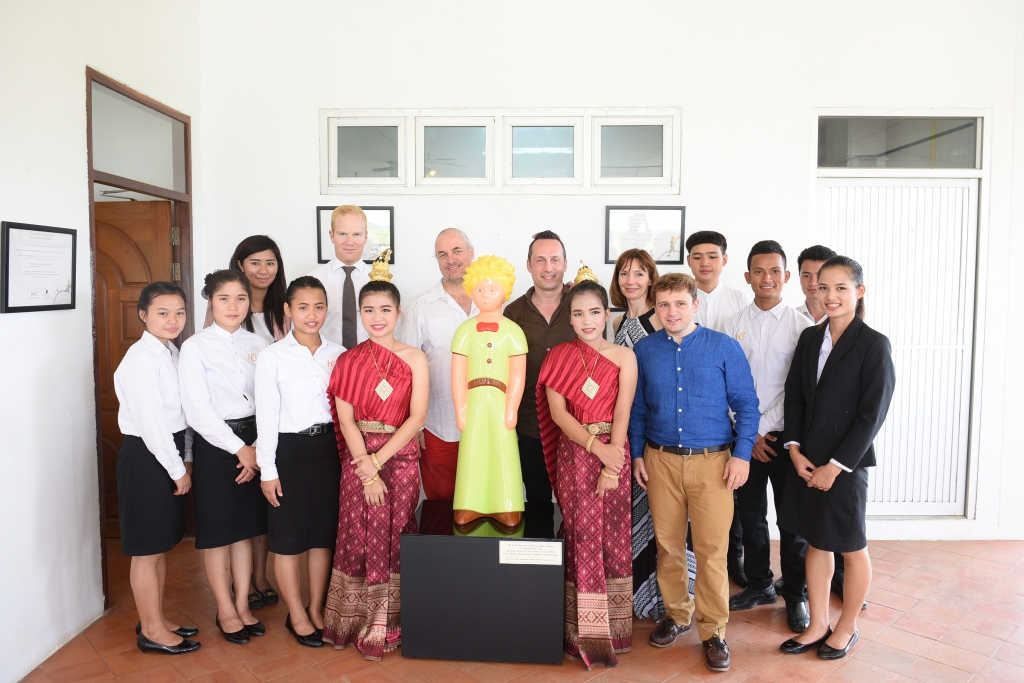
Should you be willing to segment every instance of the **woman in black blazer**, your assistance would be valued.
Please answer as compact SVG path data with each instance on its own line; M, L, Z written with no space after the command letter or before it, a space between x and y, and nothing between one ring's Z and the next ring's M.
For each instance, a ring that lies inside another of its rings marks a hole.
M855 622L871 582L871 566L867 548L865 517L869 467L876 465L872 442L884 422L896 383L889 339L862 322L864 288L862 267L850 257L834 256L825 262L818 273L818 296L828 314L828 323L806 329L799 339L785 387L785 423L783 439L795 466L784 489L779 526L807 539L806 573L811 621L805 632L780 646L786 654L799 654L816 647L819 658L835 660L846 655L859 637ZM844 608L833 632L829 627L829 596L835 552L842 553L845 563Z

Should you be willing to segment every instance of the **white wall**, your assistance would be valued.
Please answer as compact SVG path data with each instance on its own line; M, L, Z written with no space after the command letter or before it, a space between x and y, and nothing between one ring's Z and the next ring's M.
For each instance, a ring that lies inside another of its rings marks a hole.
M198 110L198 2L168 4L131 2L0 2L0 138L0 220L73 228L78 231L77 308L69 311L0 315L0 449L6 492L0 499L1 540L0 577L7 616L0 634L0 681L17 680L102 613L102 605L92 334L85 98L87 64L187 114Z
M315 206L342 203L395 205L397 256L395 282L410 297L439 277L430 256L433 236L446 225L464 228L481 253L499 253L522 265L530 233L553 228L565 238L571 267L582 257L607 283L612 269L602 263L605 204L685 204L688 230L715 229L728 235L733 262L726 269L726 283L742 287L742 263L751 243L766 238L779 239L794 260L810 233L814 107L991 108L986 134L992 136L990 203L983 218L981 268L987 324L982 345L983 372L977 383L982 407L977 518L870 522L873 537L924 538L1024 537L1024 499L1013 491L1024 470L1003 419L1024 407L1003 385L1023 377L1020 358L1006 358L1005 340L1011 324L1001 312L1007 304L1008 266L1024 246L1009 228L1024 208L1020 181L1014 183L1014 163L1024 163L1024 146L1014 138L1014 120L1024 121L1013 97L1024 83L1015 48L1021 32L1016 2L856 2L716 3L641 1L630 3L537 2L501 3L306 2L281 10L277 3L225 0L202 6L202 211L197 217L196 276L224 264L238 241L248 233L267 232L280 242L290 278L315 267ZM318 109L497 107L681 106L683 113L681 196L487 196L319 195ZM520 268L516 296L530 284L524 268ZM787 298L800 301L795 280Z

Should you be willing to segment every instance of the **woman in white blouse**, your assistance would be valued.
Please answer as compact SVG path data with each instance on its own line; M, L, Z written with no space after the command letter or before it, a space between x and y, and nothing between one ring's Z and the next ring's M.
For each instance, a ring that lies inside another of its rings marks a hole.
M257 458L263 492L270 504L269 523L269 550L276 555L275 572L289 615L285 625L300 644L310 647L321 647L326 590L336 540L340 478L340 460L334 425L326 391L337 357L346 349L320 336L327 313L327 294L321 281L308 275L293 281L288 288L285 310L294 325L290 334L261 353L256 366L257 420ZM300 592L300 554L307 553L310 604L306 612Z
M137 310L145 329L140 340L131 346L113 375L115 392L119 402L118 423L124 438L117 460L118 501L122 551L131 558L130 581L139 617L137 645L143 652L179 654L197 650L201 644L188 638L199 633L197 628L178 625L164 617L162 605L167 553L181 540L183 533L184 497L191 487L190 458L186 444L186 419L181 406L177 369L178 351L171 342L178 336L186 321L185 295L181 288L169 282L155 282L145 286L140 295Z
M178 366L182 406L194 436L193 492L196 517L196 548L202 550L207 577L218 606L217 624L227 641L240 645L266 632L263 624L252 614L247 596L253 562L251 538L267 534L267 504L258 482L254 442L256 438L254 377L257 357L268 345L264 339L241 327L249 312L249 283L243 274L233 270L219 270L206 276L203 296L208 300L214 323L183 343ZM240 588L232 600L232 583Z

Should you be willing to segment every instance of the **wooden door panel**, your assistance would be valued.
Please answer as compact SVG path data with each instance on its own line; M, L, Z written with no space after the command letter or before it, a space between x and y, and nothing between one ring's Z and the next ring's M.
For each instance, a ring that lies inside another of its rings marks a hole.
M117 421L118 406L112 376L130 346L140 338L144 328L136 313L138 299L143 288L151 282L169 278L172 253L170 242L171 203L164 201L141 202L101 202L95 204L95 224L97 249L95 263L97 344L99 349L99 366L97 371L100 399L100 421L106 514L105 532L108 537L119 537L118 509L116 479L116 461L122 440Z

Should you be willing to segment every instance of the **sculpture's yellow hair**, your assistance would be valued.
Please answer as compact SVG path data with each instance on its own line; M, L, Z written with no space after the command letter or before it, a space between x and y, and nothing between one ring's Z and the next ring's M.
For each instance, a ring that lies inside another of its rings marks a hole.
M473 289L483 280L491 280L504 286L506 294L505 301L510 298L515 281L515 269L513 265L501 256L485 255L474 260L466 270L463 284L466 291L471 294Z

